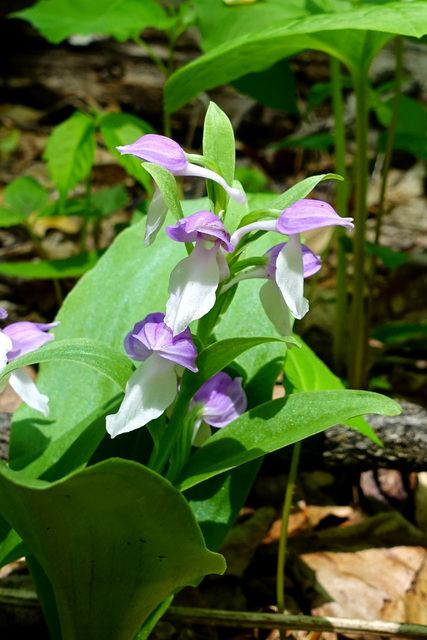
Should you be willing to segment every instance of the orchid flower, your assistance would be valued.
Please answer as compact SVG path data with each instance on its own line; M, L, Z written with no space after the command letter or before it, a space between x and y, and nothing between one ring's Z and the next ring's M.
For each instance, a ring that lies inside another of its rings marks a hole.
M209 425L217 428L221 428L226 426L245 412L247 405L247 400L246 395L242 388L242 379L238 378L232 379L229 375L224 372L219 372L201 386L191 401L190 408L199 407L199 411L194 425L193 442L194 446L199 446L209 437L211 433Z
M288 242L284 243L275 260L275 281L281 292L284 301L294 318L301 319L308 312L308 300L303 296L304 270L304 259L303 246L300 239L300 234L321 227L336 225L353 228L352 218L341 218L328 203L310 199L303 199L295 203L283 211L278 219L258 221L239 228L231 237L231 243L236 247L244 236L253 231L274 231L288 236ZM264 296L264 303L269 298ZM267 287L272 290L271 285Z
M246 197L244 193L238 189L230 187L219 174L211 170L189 162L185 153L179 144L167 137L156 134L146 134L132 144L116 147L121 154L129 154L146 161L162 166L171 172L175 176L192 176L201 177L212 180L220 184L231 198L238 204L243 205L246 203Z
M216 215L209 211L199 211L185 218L180 219L175 225L166 227L166 233L173 240L186 243L195 242L195 246L190 255L178 263L171 273L168 290L171 298L167 301L165 324L172 329L173 335L180 334L193 320L201 318L215 305L217 285L229 276L229 271L224 252L232 252L234 248L230 241L230 234Z
M125 337L124 348L129 357L142 363L135 371L127 382L124 398L117 413L106 417L106 429L112 438L120 434L132 431L145 425L152 420L160 416L175 399L177 392L177 368L184 367L194 372L198 371L195 362L197 351L188 328L175 337L164 321L164 313L154 313L146 316L144 320L136 323L132 331Z
M11 361L42 346L47 342L54 339L54 335L45 333L46 331L59 325L59 322L43 324L23 321L10 324L0 331L0 372ZM0 390L3 390L8 382L21 399L32 408L42 413L46 418L49 414L48 397L40 393L35 384L26 371L22 368L14 371L4 378L0 384ZM0 309L0 319L5 319L8 314L4 309Z

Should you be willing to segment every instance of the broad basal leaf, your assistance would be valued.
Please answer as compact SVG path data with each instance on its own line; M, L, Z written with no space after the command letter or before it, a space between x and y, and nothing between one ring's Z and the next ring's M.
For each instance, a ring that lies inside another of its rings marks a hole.
M197 582L204 574L225 572L224 557L207 550L201 533L186 500L165 479L139 464L119 459L112 459L88 468L64 480L50 484L44 481L23 479L4 465L0 465L0 511L22 538L37 560L52 586L63 636L71 640L128 640L134 637L151 612L180 586Z

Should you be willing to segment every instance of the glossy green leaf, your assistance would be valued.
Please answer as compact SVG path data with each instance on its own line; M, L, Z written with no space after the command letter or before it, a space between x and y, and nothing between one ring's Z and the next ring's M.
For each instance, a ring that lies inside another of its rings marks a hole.
M284 368L284 385L287 394L303 391L315 391L339 389L345 389L344 384L310 348L299 336L298 338L301 348L297 350L291 349L287 350ZM346 421L345 424L360 431L361 433L370 438L380 446L383 445L373 430L363 417L357 417Z
M255 29L251 21L250 27L230 34L229 41L219 33L217 40L220 44L203 56L173 74L166 85L165 94L166 111L170 112L180 108L201 92L230 82L248 73L258 72L285 58L305 49L317 49L338 57L356 73L367 65L377 51L395 34L420 37L427 33L427 4L422 0L412 2L392 2L384 4L356 6L352 4L338 5L342 10L318 13L290 21L287 16L270 23L268 27ZM262 9L270 19L269 8L276 5L267 1L262 4ZM367 39L359 31L381 32ZM246 11L243 6L232 11ZM284 14L286 13L286 3L282 3Z
M16 179L5 188L4 193L5 199L12 209L27 217L33 213L42 210L46 203L48 198L48 193L34 178L27 176L21 176Z
M124 391L127 381L132 374L134 370L131 360L123 353L103 343L91 339L79 338L64 340L54 340L46 344L41 348L24 355L11 361L0 373L0 380L11 372L22 367L38 363L62 360L74 362L88 366L111 380Z
M186 255L184 248L173 242L164 234L160 234L151 248L143 248L144 223L139 223L125 230L99 260L95 268L85 274L66 298L57 318L61 323L55 330L56 341L84 336L110 346L123 354L123 338L146 314L164 309L168 295L167 288L171 268ZM86 367L71 362L44 362L40 367L37 383L38 388L50 398L50 415L48 420L42 419L40 414L23 405L14 416L11 432L10 456L11 460L31 453L38 449L40 441L60 436L116 395L117 387L111 380ZM24 433L18 425L27 420L31 421L32 427ZM66 381L67 393L63 392L61 380Z
M0 511L20 535L41 566L52 586L63 635L71 640L128 640L134 636L152 611L179 587L196 582L206 573L223 573L226 567L223 557L207 550L201 533L186 500L165 479L139 464L119 459L112 459L88 468L64 480L50 484L42 481L25 479L5 466L0 466Z
M0 273L4 275L32 279L51 279L72 278L79 277L91 269L95 266L103 251L91 251L89 252L83 252L75 256L68 258L53 260L49 261L45 260L40 260L36 262L23 261L4 263L0 263Z
M122 42L140 34L148 26L164 29L169 26L170 20L162 6L153 0L114 0L106 3L102 0L91 0L89 4L84 0L41 0L31 7L11 14L9 16L29 21L49 41L56 44L75 34L89 35L94 33L109 35Z
M94 120L82 112L76 111L73 115L54 129L47 142L44 157L47 161L48 170L60 193L62 198L81 181L89 175L94 161L95 147L95 124ZM53 0L45 0L44 4L48 4Z
M230 120L227 116L214 102L210 102L206 115L204 124L203 153L204 157L213 162L219 167L221 174L229 185L234 180L235 165L235 156L236 152L234 134Z
M322 181L330 179L343 180L341 176L331 173L326 174L321 174L310 177L303 180L294 185L278 197L273 200L268 206L268 209L277 210L283 210L290 206L299 200L304 198L311 193L312 190Z
M102 117L100 121L100 130L105 144L109 150L115 157L120 165L125 168L126 172L140 182L149 193L151 192L150 179L146 172L141 168L141 160L130 155L121 155L115 147L131 144L144 135L150 133L154 133L154 129L145 121L131 114L122 113L109 113Z
M320 432L329 427L347 422L351 418L370 413L397 415L401 410L400 406L389 398L370 392L351 390L333 390L329 391L300 392L268 402L242 415L226 427L221 429L200 447L189 460L176 484L183 491L223 472L261 457L266 454Z

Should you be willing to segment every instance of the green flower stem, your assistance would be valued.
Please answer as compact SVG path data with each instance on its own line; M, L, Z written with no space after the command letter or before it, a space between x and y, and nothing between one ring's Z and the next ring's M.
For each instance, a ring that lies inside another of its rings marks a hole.
M295 484L296 476L299 460L301 448L301 441L294 443L292 454L290 470L285 494L285 498L282 513L282 522L281 529L278 552L277 571L276 596L278 611L280 615L285 611L285 565L287 541L287 536L288 526Z
M334 119L335 162L337 173L345 179L336 183L336 208L340 216L347 217L347 201L348 191L346 163L346 144L340 63L337 58L331 57L330 62ZM333 350L334 354L335 372L340 376L344 376L346 372L346 347L347 339L346 330L347 324L346 320L347 314L347 256L344 248L343 239L345 235L345 228L337 226L335 232L335 236L337 240L337 284L336 313Z
M367 326L365 314L365 251L366 219L367 215L366 202L368 175L368 96L366 75L361 69L353 74L356 97L356 142L355 165L355 227L353 265L354 270L353 283L353 296L350 323L352 334L349 369L349 387L354 388L364 388L366 379L366 348Z

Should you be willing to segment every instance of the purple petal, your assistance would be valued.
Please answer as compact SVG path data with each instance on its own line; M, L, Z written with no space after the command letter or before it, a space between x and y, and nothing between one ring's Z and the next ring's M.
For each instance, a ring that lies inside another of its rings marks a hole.
M0 307L0 319L4 319L7 318L8 314L8 313L5 309Z
M185 169L188 165L188 161L183 150L178 143L164 136L155 134L148 134L143 136L132 144L116 147L121 154L129 154L146 161L151 162L164 167L172 172Z
M136 324L133 329L126 337L124 341L124 346L127 353L133 360L144 361L155 352L163 358L183 366L188 369L195 372L198 370L195 364L195 360L197 356L197 351L192 339L191 333L188 327L186 330L174 337L171 330L164 322L165 315L161 313L150 314L142 321Z
M172 239L178 242L194 242L200 237L214 241L219 240L223 248L228 252L232 252L234 248L230 241L230 234L217 215L209 211L202 210L182 219L178 220L175 225L166 227L166 233Z
M310 277L320 270L321 266L321 258L312 252L306 245L302 244L301 246L302 250L303 264L303 272L304 278ZM269 279L275 279L276 275L276 263L278 255L286 243L281 243L276 245L266 252L266 254L269 258L268 264L266 266Z
M327 226L337 225L349 228L353 228L353 218L341 218L328 203L322 201L310 199L303 199L295 203L283 211L277 222L277 231L286 235L293 235L299 233L303 233L310 230Z
M219 428L224 427L241 415L246 410L247 402L246 395L242 388L242 378L233 379L224 372L219 372L207 381L198 391L195 395L192 401L193 404L203 404L204 406L202 417L205 422L210 425Z
M16 358L39 348L49 341L54 340L54 335L45 333L47 331L59 325L58 322L44 324L28 322L24 321L10 324L2 330L12 341L12 350L8 354L8 361L10 362Z

